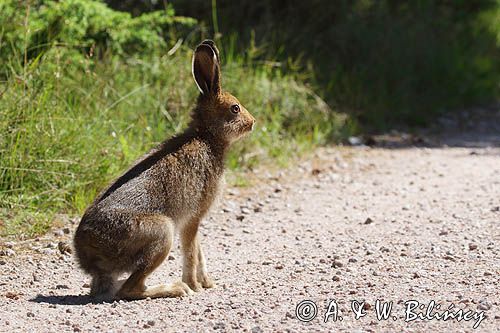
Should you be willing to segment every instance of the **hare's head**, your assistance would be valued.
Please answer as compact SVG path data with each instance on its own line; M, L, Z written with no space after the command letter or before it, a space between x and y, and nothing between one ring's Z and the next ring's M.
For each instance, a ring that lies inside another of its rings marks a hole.
M192 70L195 81L200 91L200 95L193 116L193 120L197 128L206 131L218 139L228 143L234 142L242 136L252 130L256 119L251 115L235 97L229 93L222 90L220 81L221 77L219 57L219 53L213 41L209 40L204 40L196 49L193 57Z

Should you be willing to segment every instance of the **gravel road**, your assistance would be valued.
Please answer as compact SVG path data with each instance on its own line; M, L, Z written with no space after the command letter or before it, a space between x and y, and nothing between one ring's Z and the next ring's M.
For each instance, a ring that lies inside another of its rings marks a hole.
M312 157L289 170L271 173L261 172L250 175L256 185L248 189L229 188L222 203L204 223L201 232L209 269L218 286L182 299L163 299L95 304L87 297L89 280L78 268L64 244L70 242L77 220L61 218L61 227L36 240L9 242L3 241L0 259L0 332L80 332L95 331L118 332L201 332L206 331L283 332L357 331L366 332L395 331L500 332L500 149L498 143L468 146L456 141L457 147L420 148L397 145L390 148L334 147L318 150ZM170 256L149 280L149 284L179 280L181 273L180 250L175 247ZM442 306L431 311L432 318L404 321L410 300L419 301L425 308L410 313L425 312L433 300ZM393 306L387 321L376 318L377 301ZM454 314L461 308L467 320L437 320L448 308ZM353 303L356 310L361 307L366 313L360 318L354 319ZM305 300L314 302L318 311L315 317L313 304L302 303L298 315L296 305ZM324 323L327 305L331 314ZM302 323L296 316L312 320Z

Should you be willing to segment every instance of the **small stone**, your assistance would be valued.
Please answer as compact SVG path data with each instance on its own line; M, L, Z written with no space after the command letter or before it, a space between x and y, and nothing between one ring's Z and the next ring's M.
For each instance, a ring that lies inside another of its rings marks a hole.
M474 243L470 243L469 246L469 250L472 250L470 251L477 249L478 247L478 245Z
M322 258L318 261L321 263L325 263L327 261L323 258Z
M64 284L58 284L57 286L56 284L56 289L69 289L69 286L68 286Z
M236 219L239 221L243 221L245 217L244 215L239 215L235 217L237 218Z
M336 275L332 277L332 280L336 282L340 281L340 277Z
M1 259L0 260L0 265L5 265L7 262L5 260Z
M155 321L153 320L148 320L147 323L149 326L154 326L155 325Z
M386 253L390 252L389 248L388 248L384 246L383 245L380 249L381 252L386 252Z
M363 306L363 309L367 311L371 309L372 307L369 303L365 302Z
M249 215L251 212L249 208L245 207L243 207L242 209L241 207L241 212L242 214Z
M285 267L281 264L279 264L275 266L275 270L276 269L280 270L284 268Z
M352 263L356 263L358 260L356 258L352 257L353 258L350 258L349 257L348 262Z
M72 249L70 245L68 243L61 241L60 241L57 246L61 254L70 254L72 253Z
M490 310L492 306L489 302L485 300L481 300L479 303L477 308L480 310L485 311Z
M171 255L169 255L168 258L168 260L175 260L175 257Z
M354 136L350 136L348 139L348 143L352 146L357 146L362 145L363 142L361 138L359 137Z
M53 232L54 236L59 237L63 236L64 234L65 233L61 230L57 230Z
M0 256L5 256L10 257L16 255L16 252L10 248L5 249L1 250L0 251Z
M89 283L85 283L81 286L84 288L90 288L90 284Z
M343 262L342 262L339 260L334 260L332 264L332 267L335 268L342 267L344 266Z
M32 312L27 312L27 317L35 317L35 314Z
M71 231L70 228L66 227L61 230L65 233L63 234L70 234Z
M254 208L254 212L257 213L258 213L262 212L262 208L259 206L258 206Z
M365 225L373 223L373 218L372 220L369 216L365 221L364 223Z
M12 249L15 245L17 243L9 241L4 243L5 247L10 248Z
M439 232L439 236L449 235L448 234L449 232L447 230L443 230Z

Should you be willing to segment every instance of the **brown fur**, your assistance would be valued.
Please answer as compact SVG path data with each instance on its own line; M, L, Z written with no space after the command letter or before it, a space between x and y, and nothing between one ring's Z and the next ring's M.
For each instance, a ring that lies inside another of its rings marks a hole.
M224 170L224 158L231 143L252 129L255 120L233 96L221 90L219 55L213 41L205 41L197 47L193 59L193 75L201 92L192 115L192 120L185 132L164 142L144 157L103 192L86 211L75 234L74 243L77 257L83 270L92 276L91 295L103 299L108 298L139 299L149 297L180 297L215 285L206 273L204 253L201 248L197 232L202 218L206 215L219 192ZM145 280L163 261L171 250L175 230L179 231L184 262L182 280L169 286L165 285L146 287ZM130 273L128 279L118 289L117 277L123 273ZM239 105L239 113L234 113L234 105Z

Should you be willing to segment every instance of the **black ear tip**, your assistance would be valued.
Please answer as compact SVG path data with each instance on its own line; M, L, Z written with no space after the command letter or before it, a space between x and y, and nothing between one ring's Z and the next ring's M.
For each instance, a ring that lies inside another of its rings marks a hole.
M208 46L215 48L216 48L215 42L213 40L207 39L205 40L200 44L210 45Z
M215 54L218 60L219 60L219 51L214 41L209 39L206 39L201 43L197 46L199 47L204 45L210 47Z

